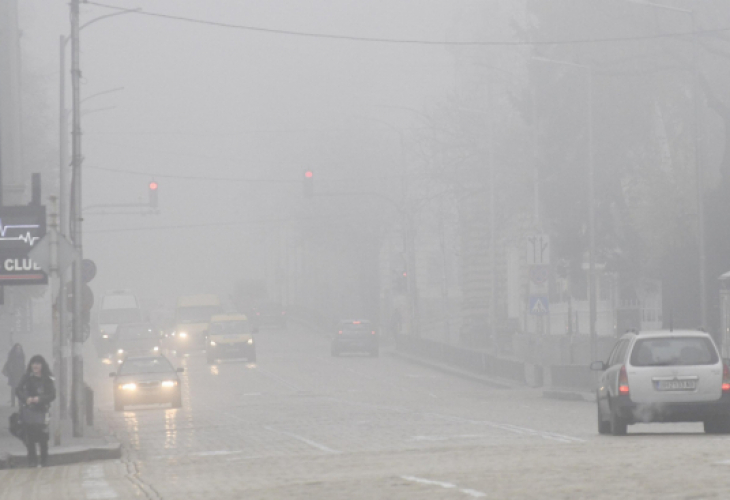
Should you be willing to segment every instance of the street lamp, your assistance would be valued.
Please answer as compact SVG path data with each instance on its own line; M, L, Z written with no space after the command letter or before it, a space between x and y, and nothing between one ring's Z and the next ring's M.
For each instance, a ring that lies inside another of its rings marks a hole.
M597 317L596 304L597 296L595 260L596 249L595 238L595 194L593 136L593 71L592 66L567 61L557 60L540 57L532 57L536 61L578 68L587 71L588 79L588 153L589 157L588 172L589 224L589 274L588 278L589 292L589 315L591 359L597 359L597 338L596 323Z
M79 0L72 0L70 4L71 16L71 33L68 37L61 35L60 40L60 176L60 224L62 234L73 231L73 241L76 251L73 273L73 287L74 307L73 311L72 374L72 409L73 433L75 437L83 436L84 430L82 401L84 392L83 379L83 336L81 320L81 264L82 260L81 221L81 135L79 45L79 31L103 19L135 12L141 9L131 9L100 16L79 26ZM72 123L72 153L71 158L72 172L74 221L71 225L65 201L70 198L64 193L67 189L66 168L68 164L66 143L67 137L67 112L65 108L65 47L70 39L72 47L72 98L73 102ZM63 353L67 350L63 348L67 341L63 332L66 320L66 293L60 293L61 326L60 339L54 341L54 368L59 376L59 407L62 411L66 409L66 364ZM61 283L64 284L65 277L61 276Z

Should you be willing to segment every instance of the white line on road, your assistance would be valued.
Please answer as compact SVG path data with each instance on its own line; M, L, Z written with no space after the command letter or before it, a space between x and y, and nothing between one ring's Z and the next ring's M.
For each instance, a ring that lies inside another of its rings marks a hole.
M104 470L102 464L97 464L86 467L83 471L82 487L85 493L86 499L93 500L106 500L119 498L116 492L105 479Z
M456 484L441 481L437 481L413 476L399 476L403 479L409 481L431 486L438 486L445 489L454 489L469 496L476 498L484 498L488 496L484 493L476 490L465 488L459 488Z
M480 420L474 420L435 413L427 413L429 415L448 420L459 422L469 423L475 425L482 425L518 434L536 436L555 441L565 443L582 443L586 440L579 438L560 434L546 431L542 431L534 429L512 425Z
M309 439L302 436L296 434L283 431L267 426L263 427L270 431L291 437L302 442L320 450L329 453L337 454L342 452L333 449Z
M493 436L485 434L464 434L462 435L454 435L450 436L442 435L433 435L435 436L421 435L413 436L411 439L415 441L445 441L455 439L464 439L485 438L489 438Z

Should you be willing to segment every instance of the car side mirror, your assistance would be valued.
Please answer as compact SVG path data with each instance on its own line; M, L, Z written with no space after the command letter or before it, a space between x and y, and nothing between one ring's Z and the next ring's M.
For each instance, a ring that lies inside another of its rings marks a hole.
M590 364L590 370L595 371L605 371L607 367L605 363L602 361L595 361Z
M181 368L177 368L176 371L178 373L182 373L186 370L184 368L180 367Z
M110 372L109 375L109 377L116 377L117 373L115 372Z

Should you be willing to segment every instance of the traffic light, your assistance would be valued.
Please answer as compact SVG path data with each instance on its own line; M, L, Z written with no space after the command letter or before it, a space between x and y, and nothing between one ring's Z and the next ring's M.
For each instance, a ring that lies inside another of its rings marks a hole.
M154 181L151 181L148 186L149 200L149 206L153 208L158 208L158 183Z
M304 172L303 185L303 194L305 198L312 198L314 194L313 181L313 170L307 170Z

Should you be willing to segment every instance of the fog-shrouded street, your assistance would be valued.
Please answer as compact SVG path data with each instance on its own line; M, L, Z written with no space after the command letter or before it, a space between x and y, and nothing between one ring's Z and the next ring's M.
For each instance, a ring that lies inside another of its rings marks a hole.
M258 363L230 360L209 367L202 352L172 360L183 369L183 409L177 410L154 406L132 407L123 412L113 412L110 380L103 377L110 368L99 361L89 362L100 413L124 445L123 459L47 468L0 471L0 499L107 499L320 498L345 499L380 498L687 498L686 491L694 491L693 498L722 498L730 485L728 438L704 435L701 424L632 426L627 437L598 436L594 403L545 400L537 390L473 382L402 360L385 348L379 357L353 356L331 357L326 334L293 323L288 330L263 330L257 335Z

